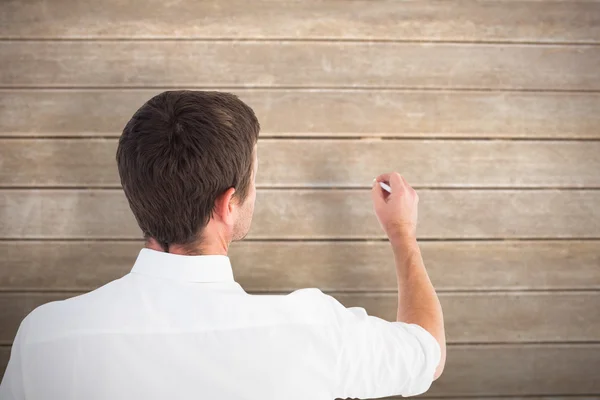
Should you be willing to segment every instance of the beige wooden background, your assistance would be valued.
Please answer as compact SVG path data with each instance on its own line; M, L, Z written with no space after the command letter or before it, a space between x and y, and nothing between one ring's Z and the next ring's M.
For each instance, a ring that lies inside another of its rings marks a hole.
M236 279L251 293L286 293L302 287L319 287L348 306L364 306L370 314L394 321L397 303L394 268L389 248L372 212L368 188L374 175L398 169L420 193L419 238L426 264L444 307L449 345L446 371L426 396L468 398L579 396L588 399L600 396L600 3L584 1L323 1L1 0L0 15L0 374L4 371L16 329L24 316L39 304L88 291L128 272L143 242L120 188L114 158L118 134L134 111L152 95L170 88L213 88L235 92L254 108L262 124L257 208L250 236L230 249Z

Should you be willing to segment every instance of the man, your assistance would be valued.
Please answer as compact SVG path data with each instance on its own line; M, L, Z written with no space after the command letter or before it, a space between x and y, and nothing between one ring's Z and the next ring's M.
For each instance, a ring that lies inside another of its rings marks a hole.
M109 399L320 400L351 397L362 398L422 394L441 373L445 362L445 340L441 307L425 269L416 239L418 195L398 173L384 174L376 179L390 183L391 194L384 192L374 180L371 192L376 214L393 247L399 288L398 321L390 322L367 314L362 307L348 308L316 288L300 289L286 295L248 295L234 279L228 253L230 242L244 238L250 227L256 195L258 122L251 108L230 93L170 90L153 97L137 111L126 126L119 141L116 158L124 192L146 240L130 273L89 293L38 307L24 319L16 336L7 370L0 388L0 399Z

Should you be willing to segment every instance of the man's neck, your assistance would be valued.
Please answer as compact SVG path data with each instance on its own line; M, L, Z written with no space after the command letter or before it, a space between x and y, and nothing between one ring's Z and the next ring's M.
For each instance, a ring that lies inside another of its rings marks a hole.
M228 250L228 244L226 241L218 240L211 243L203 243L202 245L191 248L184 246L175 244L169 245L167 253L185 255L223 255L227 256ZM149 238L146 242L144 247L147 248L158 251L165 252L165 249L153 238Z

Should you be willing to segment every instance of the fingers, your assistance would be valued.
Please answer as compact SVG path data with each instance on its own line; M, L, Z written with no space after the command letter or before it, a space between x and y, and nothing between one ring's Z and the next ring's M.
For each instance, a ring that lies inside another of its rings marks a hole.
M373 183L371 191L372 201L377 208L380 204L385 203L385 199L383 191L384 191L380 186L379 184L380 180L378 180L379 177L373 181Z
M390 173L382 174L376 177L373 182L373 186L372 190L373 194L378 194L380 198L384 199L382 192L379 188L378 182L382 182L386 183L390 186L392 193L397 192L402 192L406 190L414 191L415 190L411 187L403 176L397 172L392 172Z
M385 173L387 174L383 174L376 177L375 180L378 182L385 182L385 183L389 182L391 173Z
M390 173L383 174L374 179L378 182L384 182L388 184L392 190L392 194L394 191L398 192L402 192L405 188L410 186L402 175L397 172L392 172Z
M412 186L410 186L404 177L397 173L392 173L392 175L391 179L397 184L399 183L396 181L394 176L396 175L400 178L402 190L406 191L406 193L410 194L410 195L415 197L418 204L419 198L418 194ZM393 193L394 189L392 189ZM391 184L390 187L392 187Z
M403 191L405 186L409 186L403 176L396 172L391 172L393 173L390 173L389 183L393 193L394 191L398 192L402 192Z

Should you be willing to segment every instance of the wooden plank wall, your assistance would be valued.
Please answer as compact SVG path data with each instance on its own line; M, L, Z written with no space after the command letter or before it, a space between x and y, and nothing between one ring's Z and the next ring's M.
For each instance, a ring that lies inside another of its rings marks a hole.
M220 89L235 92L255 109L263 127L260 140L257 208L250 236L230 249L236 278L250 293L285 293L303 287L319 287L348 306L364 306L369 313L394 321L396 304L394 269L390 250L372 212L368 189L374 175L398 169L420 193L419 239L426 263L444 306L449 344L447 370L425 396L461 398L597 398L600 394L600 69L600 3L596 1L263 1L57 0L3 0L0 9L0 374L4 369L18 324L36 305L88 291L128 272L143 242L120 188L114 157L118 135L129 117L149 97L168 88Z

